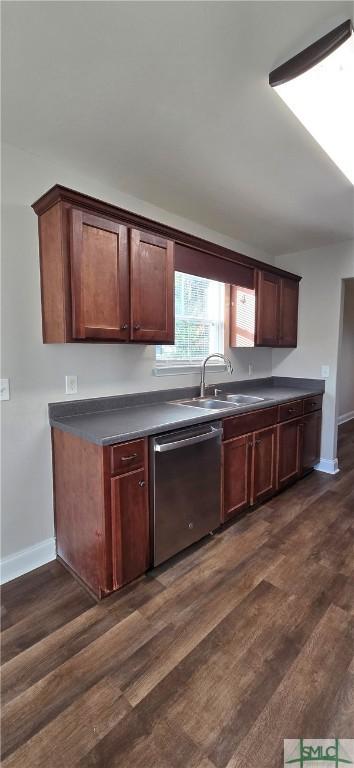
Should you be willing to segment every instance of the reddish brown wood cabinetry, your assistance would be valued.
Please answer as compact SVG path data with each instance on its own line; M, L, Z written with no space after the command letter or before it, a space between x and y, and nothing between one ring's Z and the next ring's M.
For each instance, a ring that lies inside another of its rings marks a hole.
M140 440L111 447L99 446L57 429L52 430L56 538L58 555L62 561L98 597L102 597L140 575L148 569L150 553L149 532L147 449L147 440ZM141 467L130 472L122 459L133 457L131 464Z
M251 464L252 444L250 435L244 435L241 437L232 439L223 444L223 492L224 496L223 509L223 519L226 520L233 516L250 504L251 481Z
M43 341L50 343L93 341L141 342L148 343L174 343L174 242L130 228L116 218L60 201L39 214Z
M131 338L136 341L150 342L158 340L164 343L174 343L174 245L171 241L132 229L131 235Z
M299 286L298 279L284 277L270 270L255 270L255 289L244 289L240 286L231 285L230 304L230 347L242 346L297 347L298 306Z
M280 301L280 280L279 276L271 272L260 270L257 273L256 286L256 345L274 347L279 345Z
M298 310L299 282L291 278L282 277L276 274L258 269L256 285L256 346L285 347L297 347Z
M302 450L301 472L305 473L312 469L320 460L321 442L322 411L318 410L303 417L303 423Z
M70 250L72 305L72 331L73 339L90 339L129 340L129 272L127 228L116 222L75 209L70 211Z
M276 491L276 428L275 424L277 409L272 408L229 418L224 420L223 469L223 520L229 519L246 507L257 503ZM272 426L249 432L249 428L254 429L273 422ZM238 437L232 436L243 430L248 432Z
M320 456L322 406L322 395L317 395L311 398L300 399L273 407L225 418L223 424L224 441L223 446L223 520L227 520L246 508L264 500L283 488L314 467L319 460Z
M56 536L58 557L99 598L128 583L148 570L151 556L148 481L148 438L142 438L110 446L96 445L67 432L54 428L52 432ZM229 417L223 420L224 437L222 446L223 486L222 523L229 520L246 508L260 503L312 468L320 459L321 417L322 394L316 396ZM293 410L286 416L286 406L294 407L303 414L292 418ZM310 407L318 409L305 413Z
M279 326L279 335L278 346L291 348L297 346L298 316L299 283L292 279L280 278L280 291Z
M256 432L253 436L252 476L251 504L255 504L263 500L274 493L276 489L276 425L267 429Z
M296 479L300 473L302 425L302 418L298 418L280 424L278 428L278 451L277 474L277 487L280 489Z
M148 503L146 487L146 473L144 468L130 473L113 478L111 482L112 514L112 541L113 563L113 589L116 589L144 573L149 568L149 524Z

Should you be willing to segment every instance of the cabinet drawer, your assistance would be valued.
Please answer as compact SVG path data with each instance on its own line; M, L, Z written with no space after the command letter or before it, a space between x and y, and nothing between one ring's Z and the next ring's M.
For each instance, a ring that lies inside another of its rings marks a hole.
M276 424L277 420L277 407L271 407L263 410L259 410L224 419L223 424L224 436L224 440L243 435Z
M304 412L305 414L310 413L314 411L319 410L322 408L322 394L318 395L316 395L312 397L304 399Z
M301 416L303 413L303 400L299 400L286 403L279 406L279 420L280 422L284 421Z
M144 466L144 440L142 439L113 446L111 447L111 474L114 475L125 473L135 470Z

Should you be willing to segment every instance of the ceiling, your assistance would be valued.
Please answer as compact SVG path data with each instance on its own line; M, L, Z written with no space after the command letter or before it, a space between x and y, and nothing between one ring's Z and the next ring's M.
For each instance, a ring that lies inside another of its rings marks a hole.
M275 255L354 238L354 189L268 85L268 72L353 14L353 3L337 1L289 2L77 2L3 2L3 139L24 149L56 159L119 189Z

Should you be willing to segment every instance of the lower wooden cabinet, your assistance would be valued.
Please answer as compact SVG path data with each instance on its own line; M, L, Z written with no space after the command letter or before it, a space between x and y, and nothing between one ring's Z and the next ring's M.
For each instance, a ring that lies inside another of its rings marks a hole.
M223 521L228 520L247 507L264 499L275 492L276 488L276 425L256 432L226 441L223 446Z
M279 424L278 429L278 450L277 473L277 488L280 489L296 479L300 473L300 467L301 455L300 457L303 421L301 417L290 421Z
M320 460L321 442L322 411L318 410L303 417L302 449L301 464L300 471L303 474L311 470Z
M126 584L146 572L150 565L147 447L147 440L138 440L110 447L97 445L58 429L52 429L55 513L57 552L60 559L96 596L101 597Z
M254 433L253 438L252 475L251 500L251 504L255 504L276 492L276 441L277 427L274 426Z
M148 502L146 490L145 470L142 469L131 473L114 478L111 482L112 514L112 540L113 562L113 590L131 581L146 571L149 566L149 523Z
M223 468L223 521L230 519L246 508L260 503L288 485L310 470L318 463L320 456L322 412L322 394L314 397L283 404L279 406L230 417L224 419ZM316 408L315 412L309 412L310 408Z
M224 481L223 488L224 500L223 507L225 520L230 518L250 504L251 480L252 435L245 435L224 443L223 450L223 473Z
M65 431L52 429L56 536L58 557L99 599L147 572L151 563L150 528L148 486L148 439L144 438L111 446L96 445ZM225 522L246 508L260 503L315 466L320 457L321 423L321 396L297 401L297 407L275 406L225 418L223 422L224 435L223 450L223 509L221 522Z

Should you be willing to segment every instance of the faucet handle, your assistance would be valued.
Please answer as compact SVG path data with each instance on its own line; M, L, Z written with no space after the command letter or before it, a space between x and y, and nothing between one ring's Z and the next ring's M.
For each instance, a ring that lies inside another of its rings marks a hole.
M214 395L217 396L221 394L222 394L223 390L216 387L214 389Z

